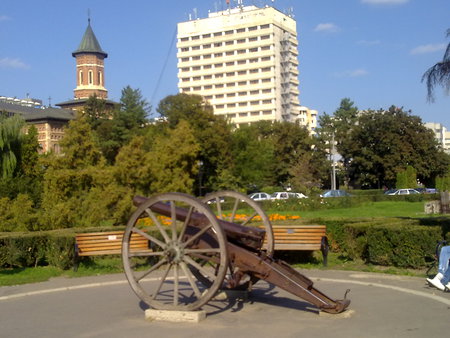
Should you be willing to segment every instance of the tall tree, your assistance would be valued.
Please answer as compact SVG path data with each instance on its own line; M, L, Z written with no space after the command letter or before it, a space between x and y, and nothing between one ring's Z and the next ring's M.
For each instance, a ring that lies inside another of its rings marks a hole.
M229 167L231 162L231 128L225 119L219 116L214 115L212 107L199 95L190 95L182 93L164 98L158 105L157 111L167 122L170 128L174 128L183 120L187 121L190 125L197 142L201 146L197 160L201 164L202 178L202 184L205 188L204 193L214 189L219 173ZM195 185L200 184L197 181Z
M312 164L316 156L310 156L313 151L313 140L306 128L297 123L285 122L276 122L262 121L254 124L250 127L257 129L257 137L262 140L268 140L273 148L273 160L267 163L266 166L271 174L270 178L272 185L279 186L288 186L293 185L292 176L298 171L292 169L298 167L301 162L303 165L307 162L311 164L311 168L316 167Z
M232 169L237 182L241 183L247 190L259 190L265 186L272 185L273 172L271 168L270 164L275 162L274 145L270 139L261 137L258 133L258 128L254 125L243 126L235 130L232 134L232 157L234 160L234 165Z
M69 126L65 131L65 136L60 142L64 155L56 162L60 162L66 168L71 169L82 168L87 166L96 165L103 161L103 157L96 142L91 128L86 117L80 114L76 119L69 122Z
M371 111L361 114L356 125L353 129L351 135L351 146L347 151L352 160L350 164L352 181L363 187L381 188L383 186L391 187L395 186L397 173L409 165L415 168L420 181L426 184L432 181L436 176L444 173L448 167L449 157L438 147L432 131L424 126L419 116L414 116L400 108L392 106L388 111Z
M326 114L326 113L319 117L319 123L320 127L318 130L319 138L323 143L328 145L328 151L330 155L332 151L332 147L331 143L335 141L335 151L341 156L341 160L343 171L344 184L347 185L349 178L349 165L351 161L351 157L348 153L348 149L352 146L351 133L358 119L358 109L348 97L341 100L339 108L331 115Z
M151 163L151 170L153 179L150 186L153 192L161 192L178 191L192 194L195 189L195 183L198 171L197 157L200 148L197 142L192 129L187 121L182 120L174 129L169 130L167 137L156 139L153 148L146 156L146 160Z
M450 42L447 47L442 60L431 67L425 72L422 78L422 82L425 81L427 86L428 100L432 102L434 101L434 90L435 86L439 85L443 87L448 94L450 90ZM450 37L450 29L448 29L446 35L448 37Z
M20 156L21 145L23 137L22 129L25 123L24 119L17 115L9 117L5 114L0 114L0 171L1 177L6 178L12 177L17 167L18 159Z
M141 134L148 121L147 116L150 109L148 102L143 98L140 89L132 89L129 85L123 89L119 106L112 112L111 118L101 118L94 124L94 128L102 153L110 164L113 164L116 156L120 148L128 143L135 136Z

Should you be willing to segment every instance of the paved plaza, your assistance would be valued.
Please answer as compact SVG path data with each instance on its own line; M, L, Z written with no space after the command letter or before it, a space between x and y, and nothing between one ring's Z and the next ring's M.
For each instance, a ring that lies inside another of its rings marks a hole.
M77 278L55 278L48 282L0 288L0 324L2 337L189 337L309 337L445 337L449 329L450 307L450 294L428 287L423 278L343 271L315 270L301 271L315 282L314 286L336 300L342 298L348 288L352 290L347 294L351 301L348 311L337 315L318 313L316 308L280 289L261 281L257 283L247 300L211 301L204 308L208 317L199 323L176 323L145 320L144 312L147 308L132 291L123 274Z

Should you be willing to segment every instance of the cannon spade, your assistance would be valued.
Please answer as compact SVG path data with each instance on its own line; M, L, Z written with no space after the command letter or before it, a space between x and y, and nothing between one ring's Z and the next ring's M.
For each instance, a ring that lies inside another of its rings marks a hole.
M270 221L258 203L239 193L230 191L212 193L201 200L183 193L161 193L148 198L137 196L132 200L138 209L130 217L123 237L122 248L122 257L125 273L131 288L141 300L156 309L167 310L197 310L213 298L219 290L230 289L251 290L252 286L261 279L281 288L316 306L319 310L330 313L341 313L351 304L349 299L334 300L315 288L312 281L283 261L273 257L274 240ZM148 240L148 250L140 251L132 248L130 240L133 233L140 234ZM237 213L243 204L247 210L252 210L251 214L243 217ZM224 212L225 206L228 212Z

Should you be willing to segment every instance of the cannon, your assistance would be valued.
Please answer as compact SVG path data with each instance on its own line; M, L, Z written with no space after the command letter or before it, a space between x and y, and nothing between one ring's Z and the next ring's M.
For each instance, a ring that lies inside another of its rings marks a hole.
M283 261L274 258L274 239L270 221L258 203L244 195L233 191L223 191L210 194L201 199L182 193L163 193L148 197L135 196L133 201L137 208L130 218L123 236L122 249L122 259L125 273L130 286L140 299L154 309L191 311L199 309L209 301L221 290L250 290L258 280L264 280L289 292L316 306L320 311L336 314L344 311L350 304L349 299L334 300L315 288L313 282ZM148 242L148 250L131 246L131 236L142 235ZM245 209L245 216L238 213Z

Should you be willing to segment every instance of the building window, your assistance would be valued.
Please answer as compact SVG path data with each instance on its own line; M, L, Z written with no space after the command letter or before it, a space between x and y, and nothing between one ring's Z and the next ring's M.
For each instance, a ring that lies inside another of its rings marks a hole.
M79 75L79 84L82 85L83 85L83 71L80 70Z
M92 70L89 70L88 75L88 79L89 85L92 85L93 83L93 74Z
M102 80L102 74L99 70L98 75L98 85L102 86L103 85Z

